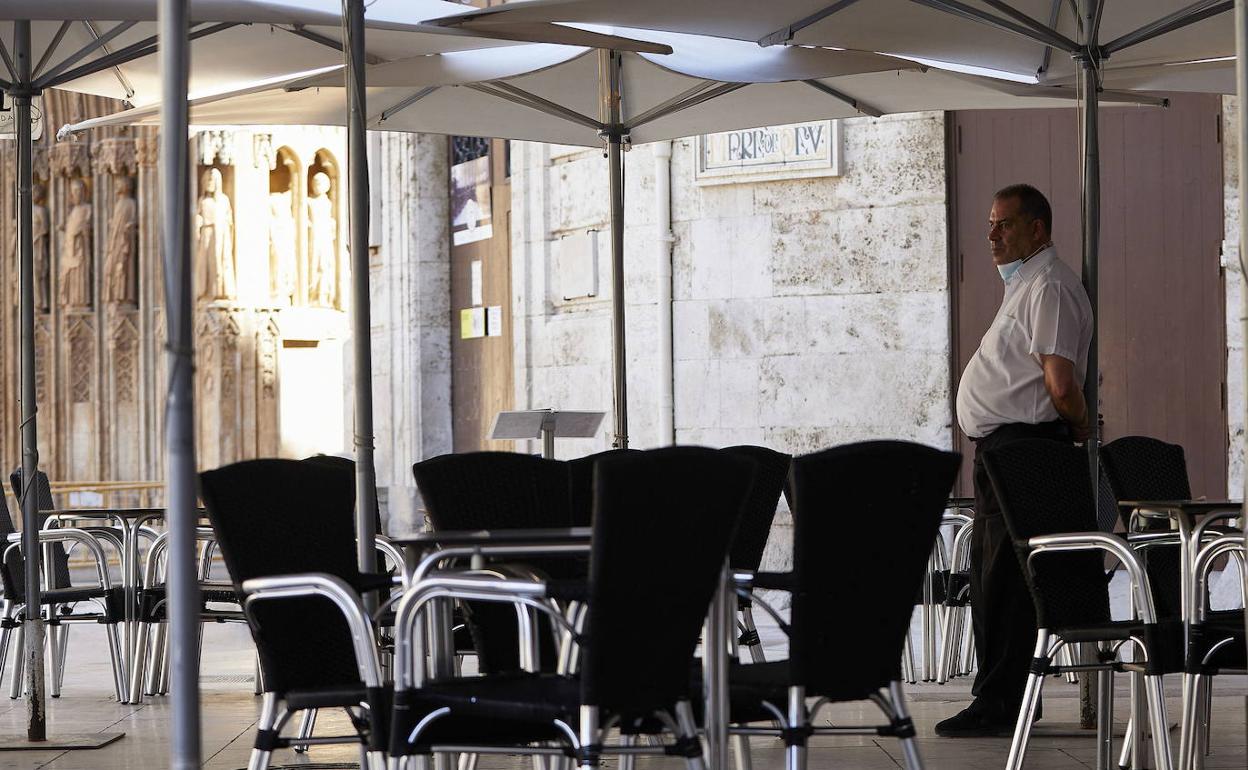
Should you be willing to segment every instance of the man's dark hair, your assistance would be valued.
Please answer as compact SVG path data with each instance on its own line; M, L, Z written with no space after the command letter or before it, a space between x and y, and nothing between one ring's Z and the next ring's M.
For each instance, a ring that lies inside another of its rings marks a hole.
M998 191L994 196L995 200L1009 199L1013 198L1020 200L1019 212L1032 220L1038 219L1043 222L1048 233L1052 234L1052 210L1047 198L1037 189L1029 184L1021 183L1007 186Z

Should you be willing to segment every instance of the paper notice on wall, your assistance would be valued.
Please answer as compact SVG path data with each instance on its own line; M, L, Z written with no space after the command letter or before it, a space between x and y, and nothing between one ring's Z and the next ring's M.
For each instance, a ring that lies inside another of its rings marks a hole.
M484 337L486 333L486 309L481 307L462 309L460 315L460 329L461 339L471 339Z
M487 336L494 337L501 337L503 333L503 315L501 306L490 306L486 308L486 330Z
M483 305L483 269L481 260L473 260L470 264L470 271L471 295L470 304L474 306Z
M487 239L492 237L491 211L492 205L490 167L490 157L486 155L467 162L454 165L451 170L452 239L454 246Z

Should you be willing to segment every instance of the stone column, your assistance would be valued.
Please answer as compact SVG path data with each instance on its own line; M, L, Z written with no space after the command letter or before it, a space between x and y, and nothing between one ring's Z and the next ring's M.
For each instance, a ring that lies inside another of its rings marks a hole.
M41 404L54 405L53 409L41 410L41 416L51 417L50 434L58 440L44 446L57 448L57 456L40 463L51 477L63 479L95 479L100 477L100 453L97 447L99 390L98 345L100 328L95 315L91 276L97 263L96 210L89 185L93 181L88 144L76 141L54 145L50 151L53 182L52 198L60 207L53 207L51 242L51 300L53 308L50 339L51 355L36 355L44 361L56 361L52 391L39 400ZM86 282L87 289L69 292L67 277L73 281ZM77 208L90 206L93 213L89 220L75 214ZM78 262L75 273L66 274L72 261ZM75 246L75 239L90 239Z
M138 170L135 140L128 138L109 138L97 142L92 148L102 217L97 231L103 238L96 273L96 292L103 315L103 341L99 363L104 393L101 401L102 425L110 426L98 438L103 451L102 470L105 478L120 480L141 479L144 470L145 436L142 426L140 391L140 330L142 322L138 300L137 251L139 219L134 178Z
M141 412L142 423L139 427L142 438L143 478L151 480L164 478L163 419L166 396L166 365L164 352L165 336L163 269L160 250L159 181L156 165L158 160L159 142L154 129L139 129L134 142L137 171L136 196L138 203L138 288L140 357L139 400L145 407Z
M199 417L197 428L200 466L204 468L215 468L242 459L244 447L240 446L242 434L242 411L240 381L242 377L242 365L239 346L244 320L241 312L227 303L212 303L199 309L196 341L198 384L196 396L196 406Z

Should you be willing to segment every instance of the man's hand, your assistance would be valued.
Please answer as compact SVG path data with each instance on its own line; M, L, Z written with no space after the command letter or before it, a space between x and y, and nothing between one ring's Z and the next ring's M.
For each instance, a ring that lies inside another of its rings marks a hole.
M1062 356L1050 354L1040 356L1043 369L1045 386L1053 404L1059 414L1069 425L1072 439L1078 443L1086 442L1091 435L1087 409L1082 390L1077 381L1073 362Z

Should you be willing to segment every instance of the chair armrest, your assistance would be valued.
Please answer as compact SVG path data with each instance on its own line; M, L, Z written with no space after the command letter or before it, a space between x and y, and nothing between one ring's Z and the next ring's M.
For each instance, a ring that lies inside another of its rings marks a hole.
M1116 535L1097 531L1066 533L1039 536L1028 539L1027 546L1032 550L1027 559L1029 569L1032 559L1043 553L1089 551L1100 551L1108 553L1117 558L1126 569L1130 578L1137 614L1144 623L1155 624L1157 620L1151 589L1146 573L1137 555L1126 540Z
M83 546L92 556L96 563L98 577L100 586L105 589L111 589L111 582L107 568L107 559L100 541L86 531L76 528L56 528L52 529L42 529L37 532L38 541L42 544L57 542L67 542ZM8 541L21 551L22 541L22 533L18 532L8 535Z
M399 582L405 590L410 584L411 576L406 566L406 559L403 551L390 540L386 535L375 535L375 546L377 551L385 556L393 564L399 578Z
M1200 548L1193 563L1194 580L1193 585L1194 595L1188 605L1192 622L1202 622L1205 618L1208 587L1208 578L1214 563L1219 557L1228 554L1239 554L1240 558L1231 560L1236 564L1242 583L1244 566L1243 557L1245 553L1244 535L1238 533L1221 535L1208 542Z
M383 682L373 628L359 595L341 578L325 573L304 573L246 580L242 583L244 612L250 619L250 606L258 601L319 596L331 600L341 613L350 630L360 679L369 688L381 687Z
M417 622L430 601L441 598L488 602L509 603L535 609L548 615L563 628L579 638L578 634L550 597L546 583L542 581L451 573L437 574L414 583L404 594L398 603L394 628L395 643L394 660L394 681L396 689L408 689L422 685L424 676L423 662L425 658L425 634L417 632Z

